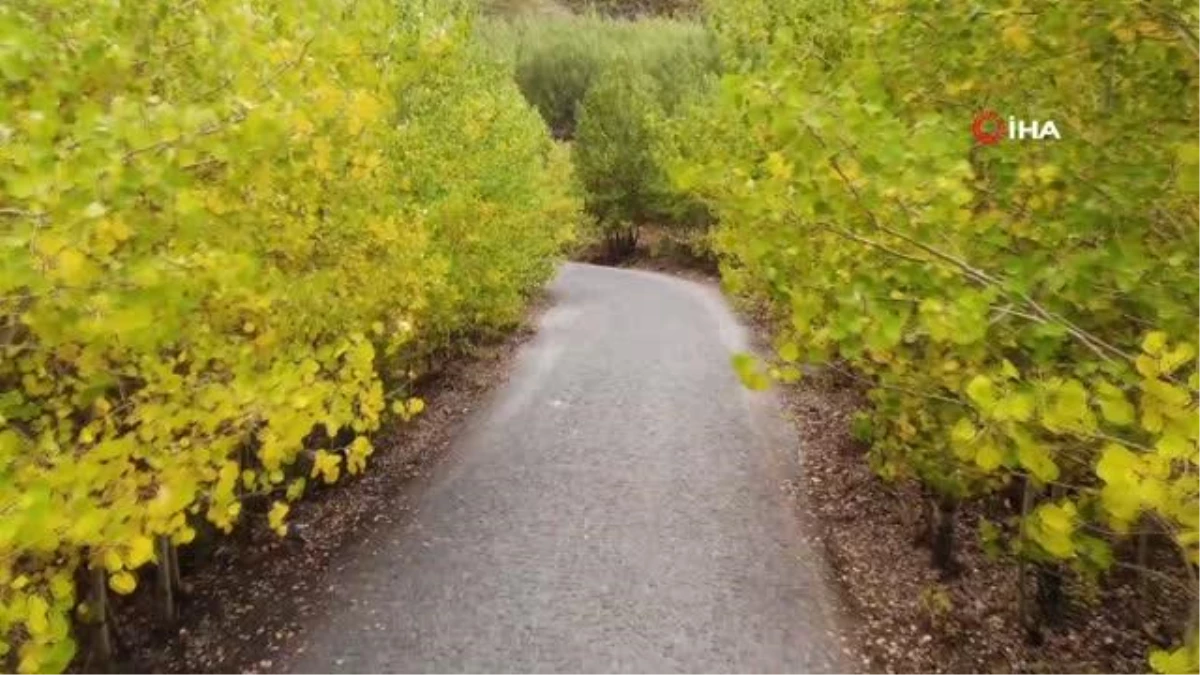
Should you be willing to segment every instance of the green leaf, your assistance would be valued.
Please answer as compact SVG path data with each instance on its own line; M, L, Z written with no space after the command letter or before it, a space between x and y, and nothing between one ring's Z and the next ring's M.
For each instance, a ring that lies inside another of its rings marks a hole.
M968 384L966 388L966 392L968 396L981 410L990 411L995 405L996 400L994 387L992 382L988 377L981 375L976 375Z
M1075 544L1080 556L1093 567L1102 571L1108 570L1112 565L1114 560L1111 546L1102 539L1088 535L1076 535Z

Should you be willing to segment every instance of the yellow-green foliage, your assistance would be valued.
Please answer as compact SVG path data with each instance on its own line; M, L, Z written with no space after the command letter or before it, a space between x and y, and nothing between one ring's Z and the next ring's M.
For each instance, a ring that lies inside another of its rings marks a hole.
M483 22L481 31L494 56L510 64L521 90L557 134L564 137L573 137L581 103L596 82L612 67L633 68L653 80L652 90L655 102L670 114L718 70L717 53L711 35L698 22L657 18L634 21L590 15L580 16L549 14Z
M482 61L469 41L469 23L441 3L319 0L100 3L89 0L19 0L0 5L0 527L0 666L23 671L62 670L72 656L71 615L79 600L73 577L79 567L104 568L113 591L128 594L137 584L137 570L155 558L154 536L189 543L202 519L228 532L237 522L246 494L275 495L269 524L281 531L287 503L303 493L305 479L331 480L363 469L387 402L380 374L445 345L458 334L513 322L525 294L545 279L575 220L579 204L564 192L570 165L504 72ZM307 477L289 471L311 438L351 438L343 447L320 441ZM404 418L421 411L421 400L404 397L392 406Z
M887 479L916 478L948 499L969 499L1026 476L1039 495L1013 552L1095 573L1112 564L1112 545L1144 518L1169 533L1186 561L1171 572L1194 581L1197 556L1197 72L1194 3L1168 1L1061 3L1040 0L967 6L920 0L839 1L756 0L713 5L727 72L719 99L691 120L675 180L705 197L723 222L717 238L729 287L765 299L781 321L781 360L842 361L871 379L871 463ZM978 146L970 133L973 116L983 109L1057 124L1063 139ZM1154 667L1196 669L1195 635L1179 651L1155 653Z

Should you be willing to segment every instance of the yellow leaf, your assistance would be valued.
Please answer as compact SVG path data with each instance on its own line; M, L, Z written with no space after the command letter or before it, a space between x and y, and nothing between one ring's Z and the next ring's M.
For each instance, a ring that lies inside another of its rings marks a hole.
M984 375L976 375L968 384L966 388L966 392L969 398L982 410L986 412L990 411L995 404L995 393L992 381Z
M1015 49L1020 52L1025 52L1029 50L1032 45L1032 41L1022 25L1015 21L1010 23L1002 30L1002 38L1004 42Z
M341 456L322 450L318 450L315 459L311 474L311 478L319 476L327 483L333 483L338 479L340 472Z
M1160 354L1166 345L1167 337L1165 333L1161 331L1152 331L1145 336L1142 344L1142 348L1145 353L1154 356Z
M411 415L416 415L421 413L425 408L425 402L420 398L413 397L408 400L407 407L408 410Z
M1195 348L1190 343L1182 342L1177 345L1175 349L1163 352L1160 359L1160 366L1163 373L1170 373L1174 371L1182 365L1192 360L1195 355Z
M57 600L66 602L70 602L74 597L75 588L73 579L70 574L64 571L60 571L53 576L50 581L50 588L52 596Z
M999 447L993 442L989 440L981 443L979 448L975 455L975 462L979 468L988 473L1002 465L1003 455Z
M43 651L41 645L37 643L27 643L22 646L20 659L17 668L18 672L23 673L37 673L43 670L42 665Z
M268 522L271 529L281 536L285 536L287 531L285 519L290 507L287 503L275 500L268 514Z
M195 530L188 526L184 526L172 536L172 542L178 545L184 545L189 543L194 540L195 534Z
M1140 463L1137 455L1120 445L1113 443L1108 443L1104 448L1095 469L1097 476L1109 484L1122 485L1137 480L1136 468Z
M127 571L122 571L109 576L109 587L115 592L122 595L126 595L135 590L137 583L136 579L132 574Z
M29 631L35 638L43 635L48 631L49 623L47 614L49 609L49 605L41 596L35 595L31 595L28 599L25 606L26 620L26 625Z
M780 152L770 152L767 158L767 165L768 171L772 177L783 181L790 180L793 174L793 166L784 157Z
M286 497L290 502L300 498L303 494L306 486L306 481L303 477L293 480L288 486L286 492Z
M1133 423L1135 416L1135 410L1120 389L1106 382L1100 382L1096 389L1097 400L1100 406L1102 414L1106 421L1119 426L1126 426Z
M1027 421L1032 417L1034 410L1034 399L1029 393L1017 392L1007 396L998 403L995 410L996 419L1004 420Z
M80 285L86 283L90 277L92 268L86 256L75 248L64 248L56 258L56 276L71 285Z
M1002 364L1001 371L1006 379L1016 379L1021 375L1014 365L1007 359L1003 359Z
M1031 440L1018 443L1018 450L1017 457L1020 464L1039 480L1044 483L1057 479L1059 475L1059 469L1044 446Z
M1155 445L1155 450L1168 459L1185 459L1194 452L1196 447L1194 443L1190 442L1180 434L1168 432L1161 437Z
M951 439L956 443L966 443L973 440L976 434L976 428L968 418L964 417L958 420L951 430Z
M154 558L154 543L151 538L143 535L138 535L130 542L128 550L125 556L125 566L131 569L136 569Z
M1071 538L1076 526L1076 509L1069 501L1060 505L1051 503L1040 506L1034 514L1033 523L1030 533L1037 544L1053 556L1064 559L1074 557L1074 546Z

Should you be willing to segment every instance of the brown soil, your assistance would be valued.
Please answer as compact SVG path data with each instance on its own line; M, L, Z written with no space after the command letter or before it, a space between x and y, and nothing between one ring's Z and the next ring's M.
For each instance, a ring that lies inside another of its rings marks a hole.
M451 362L436 377L420 386L417 393L427 401L426 410L412 422L384 428L373 440L376 448L366 472L355 478L344 478L333 486L317 489L292 506L288 518L291 531L282 539L268 529L263 517L251 518L236 535L215 541L208 551L188 551L191 560L183 560L183 581L188 593L181 604L178 624L167 629L155 620L149 584L118 607L119 670L127 672L257 672L273 669L275 654L283 653L308 616L322 612L327 574L335 572L336 552L351 542L365 541L407 517L409 507L406 486L448 447L461 420L481 403L486 394L507 378L517 348L532 335L536 316L545 306L539 300L522 327L508 337L476 345L468 354ZM95 666L84 662L76 667L95 670Z

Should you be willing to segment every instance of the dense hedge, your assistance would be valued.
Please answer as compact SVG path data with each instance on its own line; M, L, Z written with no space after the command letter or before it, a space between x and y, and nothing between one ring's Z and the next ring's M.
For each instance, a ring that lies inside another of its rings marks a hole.
M982 523L981 534L1016 559L1054 574L1075 573L1101 583L1119 557L1123 539L1147 536L1177 550L1172 565L1147 578L1189 589L1195 605L1197 546L1197 118L1196 6L1180 2L1008 2L963 9L932 1L751 0L713 5L727 74L709 107L694 111L674 174L677 185L701 195L720 216L719 244L727 286L766 302L779 322L777 377L795 379L797 361L830 362L870 381L870 407L856 426L871 443L869 460L882 477L923 484L941 519L952 523L958 504L1002 491L1020 495L1010 516ZM1062 139L978 144L970 133L975 115L987 109L1028 121L1055 121ZM1150 663L1159 670L1197 670L1195 615L1176 648L1154 652ZM737 363L750 383L762 386L765 374L744 358ZM953 551L949 540L938 542L938 563L950 567Z
M550 15L524 17L488 22L483 28L484 37L500 57L510 63L522 92L539 111L557 136L568 139L574 137L579 105L600 76L612 67L630 67L653 78L654 99L668 112L673 112L697 88L718 69L716 44L699 23L666 19L624 20L592 15Z
M572 155L592 226L584 230L583 245L604 242L606 256L616 259L630 253L637 242L639 227L646 224L701 228L711 220L704 205L672 188L662 161L679 138L672 123L714 83L719 67L714 37L699 23L665 19L621 20L594 15L580 16L533 13L520 18L489 21L481 30L494 58L509 65L526 98L536 106L558 137L572 140Z
M329 482L364 469L372 449L369 435L389 407L405 418L424 406L407 394L406 376L420 359L471 332L504 326L518 318L525 295L543 280L574 224L579 204L568 194L570 162L504 72L478 55L462 13L441 2L222 0L203 2L96 3L89 0L19 0L0 5L0 537L0 667L31 672L63 669L76 651L75 618L102 623L106 590L131 593L150 562L162 569L205 521L229 532L251 496L272 501L270 525L282 531L288 502L304 494L307 479Z

